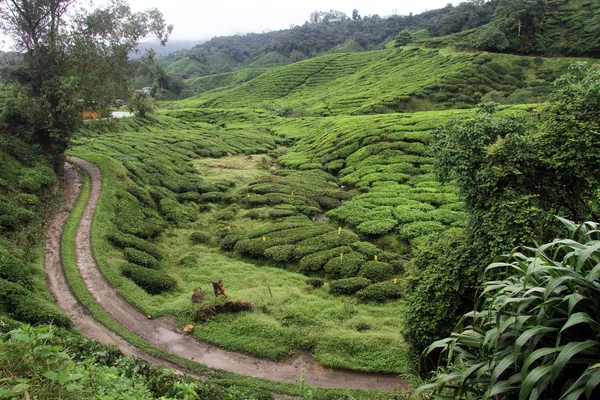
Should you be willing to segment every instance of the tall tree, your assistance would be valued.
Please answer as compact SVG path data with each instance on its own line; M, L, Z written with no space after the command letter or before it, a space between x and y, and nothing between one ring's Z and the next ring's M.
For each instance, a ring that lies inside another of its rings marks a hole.
M21 132L41 145L45 153L53 157L56 169L60 169L62 158L70 137L81 123L81 112L85 109L105 110L115 98L122 98L129 92L128 77L135 71L128 57L140 41L152 35L165 44L173 26L167 26L160 11L153 9L142 12L133 12L125 0L110 0L106 6L89 11L77 7L77 0L0 0L0 29L11 37L16 49L24 53L23 62L13 71L12 78L19 86L12 106L5 116L9 123L19 123Z

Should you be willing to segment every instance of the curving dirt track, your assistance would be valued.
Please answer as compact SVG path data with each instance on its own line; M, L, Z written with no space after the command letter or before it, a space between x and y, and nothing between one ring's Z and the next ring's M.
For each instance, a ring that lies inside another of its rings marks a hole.
M306 371L306 383L312 387L384 390L406 389L406 383L395 375L362 373L328 368L318 365L310 354L303 354L278 362L261 359L221 349L181 334L166 319L152 320L126 302L101 274L94 260L91 245L91 232L93 216L101 193L101 173L96 167L84 160L72 157L71 161L77 164L89 174L91 182L91 194L78 228L76 239L76 249L77 265L87 287L97 302L123 326L145 340L168 352L200 363L212 368L235 372L248 376L283 382L295 382L301 377L302 369ZM85 312L69 292L60 261L60 236L68 211L72 208L81 180L72 166L65 176L67 183L67 195L65 209L58 214L48 233L46 267L51 289L57 298L58 304L73 319L76 326L88 337L99 340L104 343L116 343L123 351L157 363L168 364L159 360L151 359L139 350L129 345L101 325Z

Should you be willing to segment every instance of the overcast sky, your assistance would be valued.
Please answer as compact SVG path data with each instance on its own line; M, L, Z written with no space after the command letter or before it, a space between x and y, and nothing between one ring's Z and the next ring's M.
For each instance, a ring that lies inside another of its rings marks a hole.
M253 0L223 0L219 1L187 0L128 0L133 9L137 11L155 7L162 11L168 23L173 24L175 28L171 39L207 39L217 36L284 29L293 24L300 25L307 21L312 11L319 10L338 10L350 15L353 9L357 9L361 15L378 14L383 17L392 14L405 15L443 7L449 3L457 4L462 1L444 0L352 0L299 0L295 1ZM0 43L0 48L7 50L7 44Z

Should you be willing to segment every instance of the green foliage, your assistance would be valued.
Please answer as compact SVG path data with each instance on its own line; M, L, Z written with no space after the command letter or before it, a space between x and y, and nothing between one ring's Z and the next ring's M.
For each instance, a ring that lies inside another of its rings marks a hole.
M334 279L347 278L356 277L365 261L365 256L357 252L351 252L347 254L342 253L325 264L324 269L328 276Z
M308 278L305 283L315 289L319 288L323 286L325 282L323 279L319 278Z
M391 279L394 274L394 268L388 263L376 261L369 261L360 269L359 276L366 278L373 282L380 282Z
M405 29L401 31L400 31L394 40L395 40L395 47L400 47L405 46L413 42L414 40L410 31L406 29Z
M165 227L165 223L155 210L142 206L139 201L134 196L127 192L122 191L117 194L118 199L115 206L115 224L122 232L140 237L145 239L154 237L161 233Z
M495 51L501 51L507 48L510 44L504 33L497 27L492 25L489 25L484 28L481 28L478 32L477 36L475 36L473 45L477 49Z
M163 272L146 268L133 264L123 264L121 271L124 276L130 279L150 294L155 295L174 290L177 286L177 281L173 278Z
M433 383L421 387L420 391L432 389L437 393L445 392L455 397L474 396L485 399L494 396L529 398L537 397L550 399L567 398L593 398L599 394L597 364L599 349L598 335L600 318L598 314L598 259L600 261L598 224L589 222L581 225L563 220L571 232L569 236L535 248L527 247L506 256L503 262L491 263L487 269L506 269L511 275L506 279L488 281L474 310L465 315L452 336L431 344L429 351L441 350L448 354L448 368L434 376Z
M402 297L402 293L400 285L390 280L386 281L372 284L356 293L356 297L362 301L369 302L369 301L376 302L385 302L385 301L397 299Z
M186 222L193 221L197 218L195 210L189 207L183 206L176 201L166 198L161 200L160 201L160 211L164 216L167 221L174 223L182 223Z
M190 240L193 244L197 244L206 243L210 241L211 237L211 235L203 231L196 231L191 234L189 238Z
M475 118L455 120L433 132L433 151L438 155L437 172L442 180L456 179L470 216L469 226L477 246L482 249L483 258L504 252L533 238L543 239L553 235L548 226L539 231L540 221L548 220L551 213L581 220L590 215L592 205L596 200L596 191L600 183L598 157L594 149L600 144L597 136L600 107L597 100L597 90L600 74L597 69L585 64L576 64L559 80L548 104L542 111L539 123L535 127L531 121L517 117L496 117L492 114L496 106L489 104L481 107Z
M411 260L407 265L403 291L407 301L405 338L410 345L412 353L415 359L419 357L424 349L435 340L445 337L453 328L462 315L471 307L475 298L475 290L479 274L477 266L473 262L465 233L460 230L449 230L428 244L418 248ZM431 368L430 360L426 360L425 368Z
M139 250L150 255L156 259L161 260L164 255L155 245L145 240L121 232L115 231L116 232L111 232L107 235L107 239L115 246L121 248L131 248Z
M26 267L24 263L10 253L0 248L0 277L11 282L16 283L31 291L33 288L33 280L32 278L33 272L30 268Z
M158 260L149 254L134 248L125 248L123 252L124 258L128 261L146 268L157 269L161 268Z
M355 278L350 278L335 280L329 282L329 290L332 294L341 295L351 295L369 286L372 283L368 279L360 277L353 277Z
M69 318L55 305L46 301L40 297L19 285L0 278L0 309L7 313L8 315L17 320L34 324L52 323L59 326L70 327L72 324Z

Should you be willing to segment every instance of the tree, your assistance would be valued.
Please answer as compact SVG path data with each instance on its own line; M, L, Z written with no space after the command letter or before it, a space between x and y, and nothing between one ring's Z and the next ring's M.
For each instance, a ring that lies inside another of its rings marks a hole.
M414 40L412 35L410 31L406 29L400 31L396 37L395 40L395 47L400 47L405 46L413 42Z
M173 27L166 25L161 13L155 9L133 13L125 0L111 0L106 6L90 11L75 8L77 0L0 0L0 29L11 37L17 50L24 53L23 62L12 72L12 79L19 85L18 93L6 117L7 121L19 121L19 131L41 145L45 153L53 158L55 169L61 169L62 158L70 137L82 123L81 112L86 109L105 110L117 98L127 98L130 89L127 78L136 71L128 57L140 41L153 35L164 45Z
M504 33L500 29L496 27L491 25L484 28L480 30L474 41L474 45L476 49L491 50L501 51L505 49L510 45Z
M129 107L130 111L141 118L145 118L148 114L152 114L154 111L154 102L152 96L144 93L135 93L130 99L129 103Z
M531 26L533 29L538 20L543 17L544 11L547 4L547 0L501 0L494 13L494 18L507 28L517 30L517 36L521 36L522 29L524 25Z
M357 9L354 9L352 12L352 20L355 21L362 19Z

